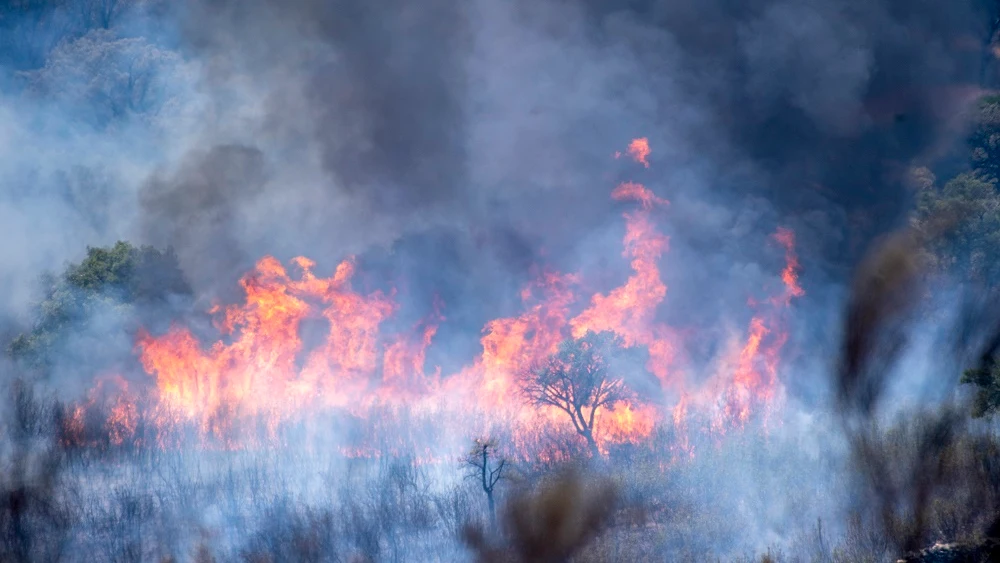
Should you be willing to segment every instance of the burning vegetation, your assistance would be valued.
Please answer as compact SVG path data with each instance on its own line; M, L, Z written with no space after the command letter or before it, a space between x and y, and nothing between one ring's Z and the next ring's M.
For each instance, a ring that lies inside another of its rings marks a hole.
M633 271L620 287L584 298L580 276L547 270L520 294L526 307L520 316L490 320L483 329L481 353L457 373L444 373L424 360L440 323L446 321L447 303L435 302L435 313L404 331L386 328L399 307L391 291L362 292L354 288L357 264L351 257L338 264L330 278L315 274L316 262L300 256L286 265L268 255L239 282L246 299L238 304L214 306L209 312L219 337L207 342L179 323L159 335L139 328L134 348L145 377L137 379L135 374L102 377L89 402L75 406L64 436L69 445L110 443L164 447L187 447L181 436L192 433L200 446L231 449L287 443L287 428L300 427L308 435L319 421L339 414L365 421L402 408L443 421L464 421L465 433L484 435L502 430L512 436L518 458L573 458L573 452L544 441L549 431L575 433L592 456L599 457L618 444L644 445L659 424L669 426L687 443L691 432L724 433L770 415L781 404L782 390L778 375L782 350L788 339L788 308L805 293L799 285L794 233L779 226L771 240L786 255L778 292L750 303L751 317L742 344L725 353L713 378L699 382L677 358L688 336L658 320L658 308L669 295L660 272L670 241L657 227L667 219L669 202L641 184L630 181L620 183L610 195L627 206L622 254ZM99 406L109 410L102 426L108 436L85 436L90 409ZM319 343L308 346L302 340L303 323L324 320L326 332ZM650 147L647 139L635 139L627 153L642 166L649 166ZM342 446L346 455L378 455L370 444ZM428 451L434 443L399 443L398 447ZM694 415L710 424L700 428L688 418ZM652 374L653 385L640 374Z
M690 2L521 1L21 0L0 6L0 151L0 223L5 227L0 318L8 353L0 367L0 562L355 563L470 560L488 563L651 561L762 563L982 562L1000 560L1000 165L1000 2L982 0ZM90 247L61 273L24 281L80 254L79 240L102 245L121 237L143 241ZM30 311L27 285L43 294Z
M615 288L586 295L586 276L545 268L521 291L521 314L487 321L476 357L452 374L428 363L429 351L447 318L447 303L436 298L429 315L408 326L391 322L400 309L394 289L359 290L358 261L348 257L326 278L308 258L263 258L240 281L244 301L209 308L210 327L192 328L181 319L154 331L139 324L124 326L133 337L131 362L120 358L95 375L85 399L66 402L37 397L20 383L12 389L12 460L3 552L16 560L60 560L65 545L83 545L75 530L96 526L119 539L106 545L109 559L146 560L157 555L187 552L199 562L238 555L249 560L326 560L341 552L372 560L395 559L408 550L402 545L442 525L481 561L579 561L647 558L667 550L694 562L712 550L684 532L692 520L714 540L736 530L712 520L675 486L727 490L736 476L718 464L794 448L779 431L788 412L782 366L797 299L804 297L794 231L778 226L768 240L784 259L762 297L748 300L745 329L715 360L707 377L694 373L685 350L698 335L664 322L658 308L670 295L660 268L669 265L669 202L641 183L624 180L610 194L625 207L623 254L631 273ZM933 263L925 250L963 221L960 214L926 215L914 228L889 237L860 267L846 311L840 362L834 378L856 490L867 497L849 512L841 543L833 547L821 521L795 544L827 561L881 561L906 552L911 560L989 560L1000 510L994 459L997 446L989 433L971 429L955 406L885 430L875 414L910 335L909 327ZM189 292L167 253L120 243L112 249L90 249L88 258L52 286L54 320L98 315L107 304L83 296L88 290L114 302L138 302L144 308L164 306L168 299L148 289L150 276L170 275L169 295ZM113 473L100 477L118 499L81 520L66 508L66 490L81 496L74 502L101 503L102 493L66 474L67 467L89 472L96 462L107 471L151 471L166 483L183 482L182 503L135 490L117 489ZM337 511L278 500L291 491L274 488L262 498L258 487L290 478L284 463L269 466L266 460L301 455L294 468L332 464L320 487L336 484ZM963 335L987 338L956 341L955 351L978 347L979 366L967 371L965 381L980 386L973 414L990 414L996 338L988 329L991 307L985 305L961 319ZM143 528L197 506L213 510L227 502L225 523L203 521L201 540L154 540ZM56 320L14 340L10 352L24 366L44 367ZM230 543L244 516L244 498L261 511L256 536ZM431 490L440 471L462 475L470 478L452 490ZM631 143L628 154L645 168L652 153L646 140ZM840 458L830 454L801 458L805 471ZM204 474L190 454L224 456ZM322 338L304 338L303 325L320 322ZM222 486L206 505L195 499L198 490ZM776 471L775 487L802 475ZM961 499L974 514L944 502L947 495ZM960 541L918 551L942 536ZM447 549L432 541L421 557ZM362 500L351 487L373 487ZM779 547L761 560L783 560ZM47 534L47 542L32 543L38 529ZM742 459L737 468L761 463Z

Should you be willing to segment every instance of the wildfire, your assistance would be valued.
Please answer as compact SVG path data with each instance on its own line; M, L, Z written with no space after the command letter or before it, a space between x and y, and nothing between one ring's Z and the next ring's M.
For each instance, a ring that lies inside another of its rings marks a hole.
M733 426L741 427L746 424L756 407L773 408L772 403L780 389L777 375L781 351L788 339L785 317L784 313L793 298L804 296L804 292L798 283L798 260L794 250L794 232L779 227L772 238L785 249L785 266L781 274L783 285L782 291L765 302L767 307L753 316L748 327L746 342L739 352L732 378L726 387L722 399L724 403L720 413L713 422L713 427L720 432Z
M383 359L382 376L387 388L409 390L416 394L426 391L436 385L440 377L440 367L436 368L434 373L429 379L425 373L426 351L431 344L444 317L441 313L442 303L436 299L433 312L428 318L423 320L415 327L414 332L420 335L417 341L406 334L387 346ZM388 400L392 395L383 395Z
M614 406L611 410L602 413L597 425L598 433L596 438L603 453L607 453L609 444L634 442L638 438L643 438L651 434L659 418L655 408L649 405L634 405L624 402Z
M629 145L626 152L633 158L633 160L641 164L646 168L650 167L648 158L651 153L651 151L648 139L644 137L632 140ZM615 153L615 159L620 158L621 153L620 151Z
M783 303L787 305L792 297L801 297L805 294L803 289L799 286L798 279L799 262L795 250L795 236L793 231L782 227L779 227L773 237L785 250L786 256L786 265L781 274L785 289L781 297Z
M536 282L521 291L521 297L527 308L524 313L516 317L496 319L488 322L484 328L481 342L483 350L471 368L462 372L456 381L463 384L470 381L481 380L478 396L481 403L506 407L512 401L518 402L516 376L525 368L554 352L564 337L563 332L570 307L576 298L572 290L578 280L576 276L545 271Z
M259 260L254 271L240 281L246 295L246 304L214 309L217 329L232 340L219 339L205 351L189 329L176 326L159 338L141 332L137 348L145 371L155 377L162 401L188 417L200 419L206 430L212 418L223 409L238 415L268 415L282 419L303 409L321 406L348 406L369 385L379 363L377 342L381 323L395 311L395 304L380 292L360 296L349 287L355 264L350 260L342 262L330 278L321 278L312 273L313 261L298 257L291 262L301 271L296 279L273 256ZM304 350L298 330L305 319L325 319L330 326L324 342L313 350ZM402 339L386 351L390 366L409 360L412 364L423 357L419 347L413 352ZM432 337L435 325L425 328L424 339Z
M687 389L686 367L674 364L683 340L657 313L669 292L659 268L671 241L657 228L670 203L643 184L623 181L611 193L611 198L631 207L623 213L625 228L622 253L632 271L621 285L605 293L581 296L581 276L544 269L521 293L523 308L520 314L488 321L482 329L481 352L465 367L450 375L425 368L427 352L445 318L441 300L434 301L433 313L401 333L387 328L398 309L393 293L354 291L355 260L343 260L329 278L314 274L315 262L300 256L286 265L267 255L241 281L245 302L211 309L218 338L204 345L188 327L174 326L159 336L140 331L135 348L142 367L154 384L146 406L123 382L104 425L112 443L123 443L136 433L139 421L148 419L154 426L194 425L202 437L220 436L227 445L238 446L234 433L243 420L261 420L268 436L276 436L280 425L337 410L376 424L399 406L432 409L439 424L463 425L468 433L509 425L515 447L539 449L535 455L554 459L564 455L557 450L540 451L548 433L575 435L567 417L554 408L529 405L520 392L519 379L525 370L553 354L564 340L602 331L614 332L627 346L648 350L647 370L658 380L663 395L606 405L594 419L593 438L602 453L615 443L641 443L663 424L682 429L693 411L711 413L713 430L741 427L780 396L779 358L788 337L784 311L803 291L798 282L799 267L793 231L780 227L772 238L785 250L782 291L755 308L742 346L733 352L720 376L701 389ZM648 168L649 142L639 137L625 150L635 161ZM72 436L81 436L90 400L71 414L66 424ZM324 326L319 344L304 343L301 333L306 322ZM344 448L345 455L380 455L372 443ZM678 448L688 451L687 434L677 433ZM395 442L382 449L394 451L405 446ZM426 443L419 447L423 457L431 456ZM672 406L665 396L679 397Z
M639 210L625 214L626 230L624 256L631 259L632 274L624 285L605 295L593 295L590 307L570 321L573 336L579 338L589 331L598 332L608 330L619 334L628 345L648 346L650 357L647 368L659 378L664 385L668 384L669 367L673 354L673 345L670 331L666 325L655 321L657 307L665 298L668 289L661 279L658 265L659 259L668 249L668 239L656 231L650 212L654 205L667 205L667 201L657 197L644 186L634 183L623 183L611 193L616 200L636 200L642 205Z

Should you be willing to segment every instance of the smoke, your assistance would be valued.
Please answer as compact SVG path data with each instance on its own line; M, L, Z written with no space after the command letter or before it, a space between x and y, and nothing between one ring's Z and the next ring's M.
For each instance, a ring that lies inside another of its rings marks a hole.
M106 200L126 211L87 233L74 228L70 240L108 241L112 233L175 248L198 295L229 303L238 278L263 254L309 256L328 269L346 254L358 254L373 284L400 288L404 318L425 316L436 295L444 302L450 320L438 337L472 353L482 322L517 310L517 291L541 264L584 273L597 292L615 286L628 271L619 251L621 210L609 202L608 192L618 180L640 180L672 203L664 218L672 241L665 278L670 294L659 314L672 323L697 327L708 335L694 357L712 357L712 345L747 320L731 313L772 280L781 253L766 240L778 224L795 229L810 301L801 306L806 322L793 337L794 349L823 351L825 334L813 328L831 322L847 273L868 240L899 221L907 202L905 171L951 134L951 117L961 101L948 88L978 80L980 52L962 46L986 33L984 12L973 1L943 8L935 3L851 2L571 2L466 3L444 0L421 3L206 1L182 2L167 11L187 73L176 77L183 119L159 120L162 157L144 158L146 176L128 176ZM650 137L652 167L645 169L611 155L639 135ZM796 393L812 396L820 383L796 381ZM68 243L58 256L73 256Z
M875 513L878 524L900 553L913 552L928 544L938 532L941 498L962 499L962 509L954 517L972 520L979 533L993 539L1000 530L1000 507L996 507L997 482L989 462L994 441L968 423L971 406L968 395L955 393L956 378L950 366L976 364L977 369L992 370L1000 342L997 303L974 294L967 300L979 307L961 308L948 332L956 336L936 348L949 357L941 366L931 365L923 369L942 369L951 376L949 383L937 386L938 396L924 397L926 407L909 411L897 426L885 429L887 405L897 399L890 390L913 335L922 329L919 314L922 289L930 277L922 266L921 250L927 241L945 233L958 217L943 217L931 222L929 231L901 230L874 247L856 273L845 316L839 365L834 372L838 408L851 446L857 475L863 486L860 504ZM904 377L911 385L917 378Z
M80 252L77 241L99 244L123 237L176 247L198 292L214 295L266 252L285 258L304 253L331 263L345 254L398 247L394 257L412 263L414 279L461 277L485 291L467 303L445 301L454 312L513 292L541 261L566 270L608 270L593 257L617 252L616 211L606 195L617 179L640 179L671 201L672 253L683 267L667 282L677 301L688 301L711 282L722 296L716 310L693 313L715 319L760 283L768 256L763 239L780 222L796 230L809 282L818 298L829 282L841 281L867 240L897 220L907 200L902 173L946 134L950 87L978 80L980 52L963 46L986 33L984 11L973 1L943 7L934 2L663 2L558 1L472 4L445 0L411 3L194 0L132 13L121 21L121 36L162 28L156 53L119 37L68 39L57 48L60 57L33 63L46 70L29 83L46 85L22 101L37 114L57 112L73 123L103 115L96 131L76 128L68 161L39 164L44 171L79 168L109 177L104 190L89 190L73 202L61 239L37 242L43 256L20 261L32 271L51 269ZM152 124L120 109L130 93L109 79L92 92L75 82L79 61L103 61L112 67L140 52L146 59L158 105L171 108ZM639 171L626 165L609 175L611 154L639 134L651 138L653 167ZM9 19L12 29L58 24L69 13ZM234 184L200 207L201 178L213 180ZM23 133L37 142L67 143L52 129ZM432 256L411 237L434 239L450 250ZM257 152L253 163L234 163L231 146ZM99 163L81 162L82 147L103 146ZM35 195L40 219L58 204ZM40 31L37 45L20 45L15 52L46 50ZM20 55L15 68L31 68L33 56ZM96 217L75 217L96 207Z
M439 296L447 316L428 355L428 365L464 365L476 352L483 321L518 311L518 289L543 266L580 273L592 292L617 286L629 271L621 252L623 206L611 203L609 192L621 180L638 180L672 203L661 214L671 244L662 268L669 294L658 318L701 335L686 351L696 366L708 363L733 333L744 329L747 299L778 280L783 250L768 240L778 225L794 229L808 296L796 313L788 389L811 408L830 382L818 377L835 351L830 333L848 288L848 275L873 237L899 225L908 206L907 171L913 164L930 162L963 131L954 125L969 90L979 92L983 39L991 18L984 1L820 0L609 1L589 0L366 2L358 0L189 0L131 12L108 31L90 32L65 11L4 14L0 103L0 150L19 157L0 162L0 218L6 243L0 254L0 314L26 320L37 276L81 257L86 247L126 239L175 249L185 275L202 301L238 301L236 280L262 255L311 257L327 272L347 254L358 254L359 285L397 288L402 325L423 317ZM840 370L833 386L851 416L869 416L881 402L885 371L905 352L910 283L918 268L910 259L914 243L903 237L897 260L877 260L906 275L854 288ZM102 336L123 320L94 318L71 346L84 352L110 342ZM613 155L637 136L649 137L650 168ZM817 426L825 412L797 413ZM116 351L133 343L115 340Z
M638 133L650 136L655 166L642 179L672 199L691 245L715 245L748 229L763 234L767 223L784 219L800 230L812 272L849 264L868 238L898 218L906 200L901 173L943 133L938 87L975 81L979 55L952 45L966 35L981 36L983 19L973 6L903 5L899 3L717 2L705 7L675 2L550 2L491 5L439 2L410 6L258 1L247 3L205 2L182 9L187 39L207 61L210 89L237 90L234 106L220 109L226 136L266 152L279 171L265 191L261 208L274 216L252 218L258 229L295 225L300 236L278 234L281 249L287 237L315 243L318 252L340 254L434 226L457 238L478 238L507 265L520 271L533 260L515 259L529 248L543 248L556 258L582 253L581 243L610 220L606 174L609 155ZM737 249L745 258L759 239Z
M247 256L244 249L237 241L240 234L240 218L243 205L251 203L265 182L261 154L258 150L239 146L217 146L205 154L191 154L174 175L164 178L154 175L140 195L145 239L161 247L171 246L180 249L179 262L196 287L210 288L215 280L230 281L242 275L245 264L256 257Z

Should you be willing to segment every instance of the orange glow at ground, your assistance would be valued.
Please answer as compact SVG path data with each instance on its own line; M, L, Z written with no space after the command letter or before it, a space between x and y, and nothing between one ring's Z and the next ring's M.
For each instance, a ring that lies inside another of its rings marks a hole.
M360 293L351 286L356 271L353 258L342 261L329 278L314 274L315 262L300 256L286 265L267 255L241 281L245 301L211 309L219 338L203 343L185 326L174 326L161 335L139 332L135 352L152 383L150 423L169 426L182 422L195 425L203 437L228 433L244 419L264 420L269 434L285 422L339 409L359 418L375 420L383 407L431 408L440 424L455 424L454 433L470 434L502 424L510 427L515 444L538 444L552 429L571 430L568 417L552 408L536 408L525 401L520 392L518 375L556 351L561 341L591 332L612 331L628 345L648 349L647 370L655 376L663 396L616 403L596 418L594 436L602 453L612 444L643 442L662 424L678 429L679 449L686 449L687 420L693 411L711 416L716 432L743 426L753 417L772 408L781 394L779 371L782 348L788 340L786 313L793 298L803 297L793 231L780 227L772 238L786 251L781 292L754 308L742 345L727 361L728 368L703 386L691 388L684 366L675 366L677 353L685 344L679 332L660 320L659 308L669 296L660 270L669 253L669 240L657 226L669 216L669 202L641 183L623 182L611 192L611 198L627 206L622 254L632 270L622 284L605 293L581 295L581 276L544 269L521 293L522 309L517 315L489 320L482 329L481 352L456 373L442 374L440 368L426 366L427 352L445 318L447 303L435 302L432 314L401 333L386 327L399 308L391 292ZM126 442L144 413L132 391L119 395L105 424L112 442ZM322 320L329 328L320 344L307 348L299 335L303 322ZM650 149L647 138L633 139L625 152L647 168ZM71 437L82 433L86 403L73 412L65 424ZM353 455L378 450L373 446L352 449ZM476 411L478 418L462 417L462 408ZM559 451L547 450L533 455L559 457Z

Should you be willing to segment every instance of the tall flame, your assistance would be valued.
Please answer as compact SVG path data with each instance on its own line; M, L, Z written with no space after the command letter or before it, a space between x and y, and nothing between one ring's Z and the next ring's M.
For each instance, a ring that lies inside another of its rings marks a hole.
M612 331L621 336L629 346L639 345L648 347L650 355L648 369L666 385L673 353L673 346L670 331L666 325L656 322L656 308L666 298L667 288L661 278L658 265L659 259L667 251L669 239L656 231L651 213L655 206L665 206L669 202L656 196L647 188L640 184L628 182L620 185L611 193L615 200L636 200L642 205L637 211L625 213L626 229L623 255L631 260L632 274L624 284L605 295L593 295L590 307L570 321L573 336L578 338L589 332Z
M576 299L571 287L578 281L576 276L547 271L534 283L521 291L522 301L528 306L527 310L517 317L496 319L488 322L484 328L481 343L484 350L472 368L485 376L482 391L493 404L504 405L517 398L515 378L519 372L548 355L554 352L563 338L563 331L570 306Z
M377 338L380 324L395 311L395 304L379 291L364 297L349 287L355 264L350 260L342 262L330 278L317 277L312 271L314 262L300 257L291 261L302 273L294 280L274 257L264 257L240 283L246 295L246 304L212 309L219 316L215 324L222 334L232 337L230 342L220 339L205 351L188 328L174 327L158 339L144 332L139 335L138 347L143 368L156 379L161 399L189 418L198 418L207 431L214 416L224 409L242 415L270 414L279 417L289 416L304 408L321 405L347 406L358 391L366 389L378 363ZM329 331L323 344L313 350L304 350L299 334L300 325L306 318L325 318L329 323Z
M781 274L783 284L782 291L767 301L768 307L753 316L750 323L746 342L739 353L732 379L725 392L723 409L720 417L716 419L714 426L719 430L729 426L742 426L749 420L755 407L769 408L779 390L777 375L781 351L788 339L784 311L790 304L792 299L803 296L804 292L798 282L799 262L794 250L794 232L780 226L772 238L785 249L785 265Z
M433 376L427 377L425 370L426 353L444 317L441 313L442 305L440 299L435 299L432 314L419 322L414 329L419 335L419 340L411 335L400 336L386 347L382 367L382 380L388 389L398 390L403 389L418 394L427 391L437 384L441 373L440 367L436 368ZM383 398L391 398L391 394L383 394Z
M174 326L158 337L141 330L135 346L142 366L154 383L149 418L161 426L192 422L203 436L227 436L244 418L262 418L271 434L285 421L299 420L326 409L338 409L370 421L374 433L386 414L403 406L432 405L441 412L438 420L464 420L467 432L492 427L500 421L512 426L516 445L541 444L541 435L556 431L573 433L568 420L553 407L535 407L522 400L518 379L525 369L553 354L564 339L582 337L588 332L612 331L628 346L644 347L650 353L647 368L657 378L664 394L679 397L673 406L667 400L618 401L597 415L593 435L603 453L614 443L643 441L661 424L682 428L693 411L713 412L715 430L744 426L756 412L768 409L780 394L779 358L788 337L784 312L793 299L805 295L798 281L799 266L793 231L780 227L772 238L785 249L782 291L755 307L743 344L733 351L721 375L703 388L686 389L685 366L674 365L682 342L657 312L669 293L659 266L669 248L669 238L656 227L669 202L642 184L623 181L610 196L633 207L624 212L623 254L632 271L623 284L605 293L580 296L581 276L544 269L521 293L521 313L488 321L482 329L481 352L464 368L443 377L439 367L427 373L427 353L444 318L440 300L435 301L432 314L400 333L385 328L398 309L393 292L359 293L352 288L355 260L343 260L329 278L315 275L315 262L300 256L286 265L267 255L240 282L246 301L210 310L220 337L204 346L189 328ZM120 392L104 425L112 443L126 442L145 412L134 392ZM86 412L94 399L72 412L67 422L69 439L80 439ZM648 168L649 139L637 138L625 150L637 162ZM320 344L306 345L300 334L307 320L327 327ZM372 444L344 451L350 455L378 455ZM677 433L678 448L688 450L686 434ZM536 455L553 458L563 455L555 451L536 451ZM462 414L475 409L475 422Z
M635 162L642 164L645 168L649 168L650 166L648 158L651 153L651 151L648 139L644 137L642 138L637 138L632 140L627 148L626 152L632 157ZM620 158L621 152L619 151L615 153L615 158Z

